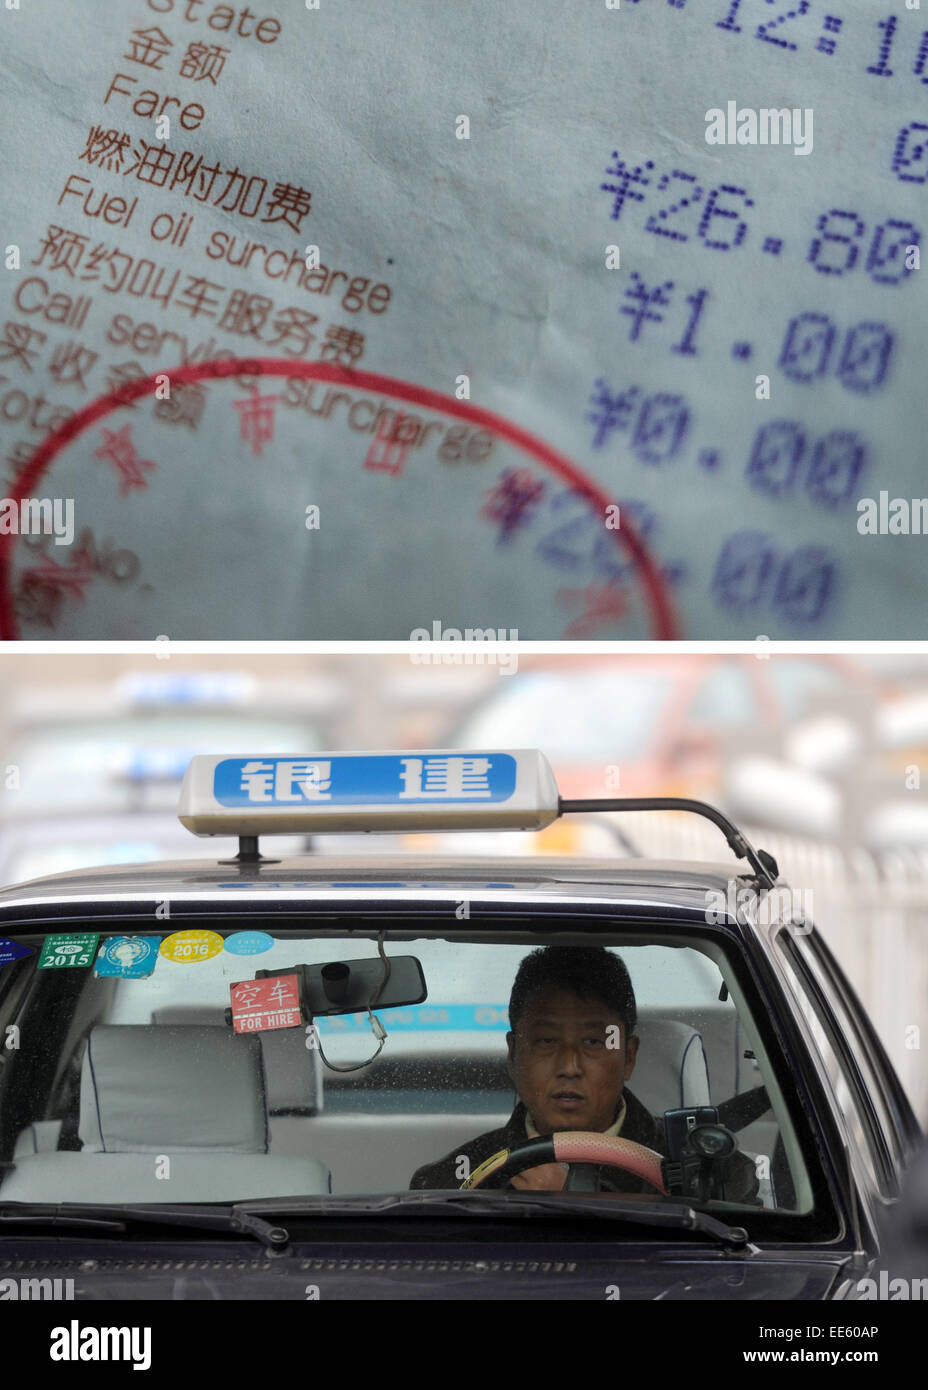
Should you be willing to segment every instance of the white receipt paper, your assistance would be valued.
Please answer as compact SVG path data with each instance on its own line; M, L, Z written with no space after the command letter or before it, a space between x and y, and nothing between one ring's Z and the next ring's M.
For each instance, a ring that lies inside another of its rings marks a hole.
M0 614L5 636L35 639L400 639L462 634L529 640L928 637L924 275L928 198L928 14L896 0L438 0L251 0L0 0L3 271L0 281Z

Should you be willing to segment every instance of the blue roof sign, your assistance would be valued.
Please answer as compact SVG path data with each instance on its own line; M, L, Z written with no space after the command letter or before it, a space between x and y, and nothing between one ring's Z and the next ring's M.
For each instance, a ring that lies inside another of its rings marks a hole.
M477 751L419 750L413 752L315 754L305 757L240 757L198 756L191 761L182 786L179 814L182 823L195 834L249 835L334 830L478 829L483 828L540 829L557 818L559 797L554 776L546 759L536 750Z

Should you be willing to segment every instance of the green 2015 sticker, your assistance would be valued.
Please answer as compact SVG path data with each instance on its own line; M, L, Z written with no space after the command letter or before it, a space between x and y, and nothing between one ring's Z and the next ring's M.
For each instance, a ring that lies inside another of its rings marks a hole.
M38 968L89 967L94 961L100 934L96 934L63 934L46 937L38 963Z

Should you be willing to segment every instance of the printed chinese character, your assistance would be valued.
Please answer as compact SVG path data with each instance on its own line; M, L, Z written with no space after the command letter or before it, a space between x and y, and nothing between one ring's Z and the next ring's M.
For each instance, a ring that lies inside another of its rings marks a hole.
M301 760L278 762L276 766L274 798L278 801L325 801L331 799L331 762L324 760L317 761Z
M219 303L218 298L214 298L210 295L210 291L222 291L224 286L210 282L200 277L188 276L188 284L176 301L178 306L188 310L194 319L202 313L210 317L215 317L214 311Z
M97 279L101 264L106 266L111 273L111 278L114 283L103 285L103 289L110 293L118 293L121 289L134 265L134 258L127 253L120 252L118 248L108 249L103 243L99 243L89 251L85 270L79 278L83 281ZM118 261L124 261L124 268L120 276L118 269Z
M129 40L130 48L134 51L123 55L125 59L159 70L163 59L170 51L173 46L172 42L156 25L148 29L132 31L135 36Z
M475 797L485 797L491 794L488 777L491 764L489 758L447 757L401 758L404 770L401 775L405 789L399 793L399 799L427 797L438 797L451 800Z
M347 327L338 325L330 325L327 331L327 340L323 343L320 354L321 360L333 360L347 368L351 367L362 357L366 336Z
M242 216L253 217L257 214L267 186L267 180L256 176L247 179L237 166L232 170L227 172L228 180L222 192L214 201L213 205L228 211L238 211ZM254 200L254 207L249 211L247 206L249 195L252 185L260 185L260 190ZM225 201L235 190L231 202Z
M244 982L234 987L235 1003L241 1008L247 1008L253 1006L260 995L261 991L259 982Z
M274 306L272 299L237 288L231 295L218 325L222 329L246 336L253 336L261 341L261 330L265 325Z
M27 372L32 372L32 366L29 359L39 356L39 348L32 348L30 344L34 338L41 344L45 343L47 335L27 325L8 321L4 324L3 337L0 341L0 361L20 360Z
M75 269L80 263L89 238L60 227L49 225L48 234L43 240L41 254L32 264L42 265L47 255L51 256L49 271L64 269L73 278Z
M187 52L180 66L180 76L196 81L209 80L214 86L218 85L218 78L223 71L226 57L232 51L216 45L206 45L196 42L188 44Z
M121 172L124 155L131 144L131 136L113 129L105 130L100 126L92 126L89 131L86 148L78 157L79 160L85 160L91 165L98 165L111 172Z
M185 167L184 181L189 179L197 184L195 188L185 188L185 195L192 196L199 201L204 202L208 201L212 194L215 183L221 171L222 166L218 163L211 165L204 164L201 156L197 156L192 174L187 174L185 162L186 156L182 155L178 165Z
M277 331L277 337L268 340L268 347L278 347L288 355L296 357L306 355L316 336L308 330L318 322L318 316L305 310L293 307L282 310L271 326ZM288 350L287 345L292 337L298 345L295 351Z
M311 193L301 187L287 184L276 184L272 196L268 201L268 212L261 220L266 223L283 221L297 233L301 231L302 221L309 214L311 202Z
M87 387L85 376L92 368L98 359L99 354L74 342L69 341L56 346L51 359L49 370L51 377L61 385L75 384L86 391Z
M136 174L137 180L149 183L156 187L164 187L177 156L164 145L149 145L145 140L139 140L139 148L133 149L133 156L136 162L126 170L126 175Z
M285 984L283 979L278 978L274 985L269 992L269 997L274 1000L277 1005L282 1008L285 1001L289 1001L289 985Z

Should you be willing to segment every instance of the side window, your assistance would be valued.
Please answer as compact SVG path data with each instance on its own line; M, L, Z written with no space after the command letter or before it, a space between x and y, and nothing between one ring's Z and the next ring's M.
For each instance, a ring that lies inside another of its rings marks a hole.
M883 1196L889 1198L897 1195L898 1187L894 1157L887 1137L888 1117L879 1080L874 1073L852 1022L836 1003L830 990L826 993L823 971L805 941L782 929L776 936L776 943L788 968L787 973L796 1000L812 1032L815 1043L828 1075L837 1104L844 1118L856 1148L863 1160L874 1188Z
M885 1141L897 1165L904 1167L922 1138L907 1098L878 1037L823 938L814 932L808 939L808 946L835 1002L833 1007L844 1036L849 1039L855 1053L861 1060L861 1070L869 1090Z

